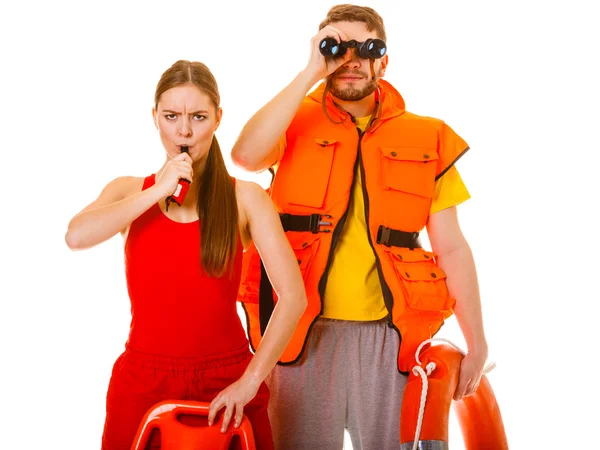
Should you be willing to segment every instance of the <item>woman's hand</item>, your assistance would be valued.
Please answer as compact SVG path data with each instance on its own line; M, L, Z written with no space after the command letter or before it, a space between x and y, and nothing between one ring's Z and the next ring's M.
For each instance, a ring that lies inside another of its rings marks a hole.
M223 423L220 432L225 433L232 418L235 415L234 425L236 428L240 426L243 416L244 406L254 398L258 391L260 383L245 376L242 377L219 393L213 400L210 405L208 419L209 427L213 424L217 414L224 406L225 408Z
M186 153L182 153L168 160L158 173L157 173L155 182L156 190L161 193L163 198L174 194L177 188L180 179L184 178L191 182L193 178L192 158Z

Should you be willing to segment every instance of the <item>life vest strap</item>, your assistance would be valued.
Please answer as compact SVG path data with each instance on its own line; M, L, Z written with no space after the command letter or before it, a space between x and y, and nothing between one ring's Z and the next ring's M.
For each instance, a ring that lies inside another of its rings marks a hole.
M377 234L377 244L382 244L388 247L392 246L395 247L401 247L413 249L416 248L422 248L418 240L419 234L418 232L409 232L393 229L380 225Z
M323 221L322 218L331 218L330 215L313 214L307 215L295 215L287 213L279 214L284 231L309 231L315 234L321 232L331 232L331 229L326 228L321 230L322 227L332 226L332 222Z

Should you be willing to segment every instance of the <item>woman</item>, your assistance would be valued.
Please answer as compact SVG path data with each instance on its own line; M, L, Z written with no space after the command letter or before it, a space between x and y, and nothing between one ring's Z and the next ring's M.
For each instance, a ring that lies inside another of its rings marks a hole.
M72 250L93 247L120 232L124 236L125 267L132 314L130 331L125 351L115 362L107 394L107 409L102 449L129 449L143 415L157 402L168 399L187 399L210 402L209 426L215 421L216 413L224 408L223 433L230 422L238 427L244 412L252 424L258 449L269 449L273 446L267 410L268 391L263 381L285 348L306 305L304 287L296 259L281 227L279 218L267 194L256 184L229 177L215 134L222 116L217 83L208 68L200 62L178 61L162 75L156 89L153 118L166 153L166 162L156 173L146 177L120 177L109 183L95 200L70 221L65 241ZM236 309L236 298L240 281L242 253L253 242L258 249L279 300L262 342L253 357ZM176 204L171 201L181 179L192 180L185 199Z

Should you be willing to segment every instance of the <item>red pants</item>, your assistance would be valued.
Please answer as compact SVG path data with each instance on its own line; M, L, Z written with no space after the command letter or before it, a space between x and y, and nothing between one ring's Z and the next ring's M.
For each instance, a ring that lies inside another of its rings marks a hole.
M175 359L145 354L128 348L117 360L114 365L107 395L106 417L102 442L102 450L130 450L133 439L144 415L153 405L164 400L191 400L209 402L223 389L241 377L252 356L247 346L233 352L199 360L187 359ZM267 411L269 396L268 387L263 383L254 399L244 407L244 413L251 422L256 443L257 450L272 450L273 446L270 424ZM160 448L158 435L151 442L151 448Z

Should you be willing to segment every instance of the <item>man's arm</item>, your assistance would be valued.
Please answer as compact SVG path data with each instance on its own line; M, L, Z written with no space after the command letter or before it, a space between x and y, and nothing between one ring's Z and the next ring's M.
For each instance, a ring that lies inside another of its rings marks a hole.
M447 274L447 283L450 295L456 299L454 313L465 339L468 349L468 353L461 365L459 381L454 397L456 400L474 393L479 383L488 354L488 349L484 331L478 281L474 259L470 248L459 226L457 214L457 208L454 206L438 212L430 216L427 225L427 231L433 252L437 255L438 266Z
M275 164L280 156L278 141L285 133L307 93L318 81L334 71L352 57L349 51L343 58L331 58L325 59L318 49L318 45L323 38L329 36L336 38L339 42L346 39L342 32L331 26L326 26L315 35L311 42L311 55L307 66L278 94L251 117L242 130L232 149L231 156L234 163L243 169L254 172L261 172Z
M252 172L262 172L275 164L280 156L278 141L285 133L307 92L316 82L307 71L303 70L297 77L269 102L253 115L243 128L234 145L231 154L232 160L237 166Z

